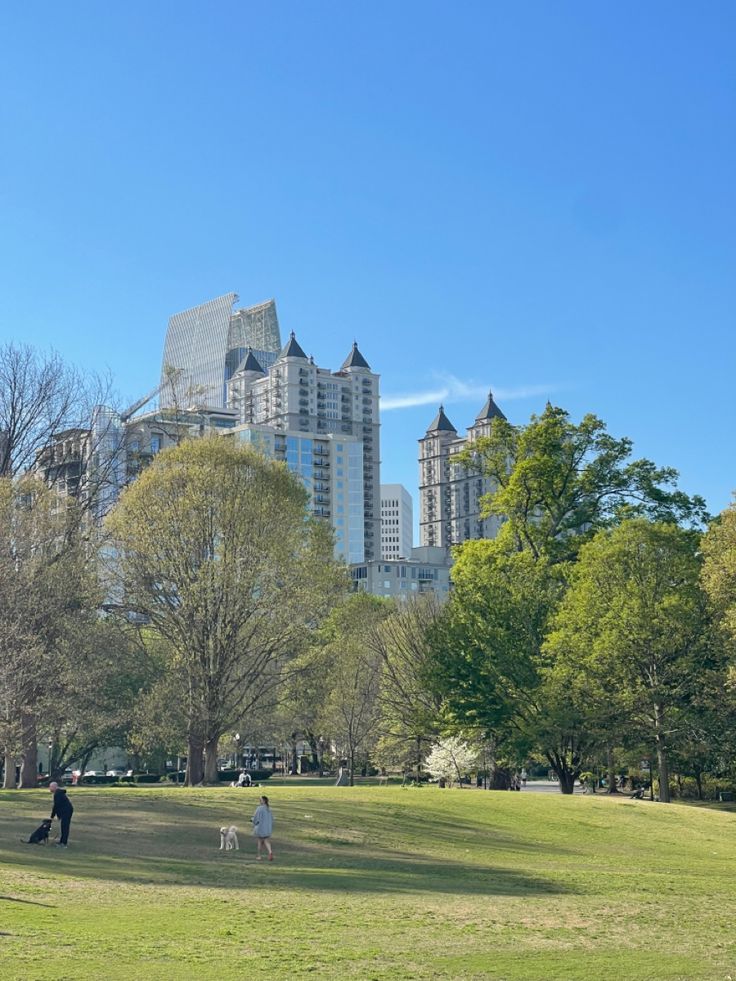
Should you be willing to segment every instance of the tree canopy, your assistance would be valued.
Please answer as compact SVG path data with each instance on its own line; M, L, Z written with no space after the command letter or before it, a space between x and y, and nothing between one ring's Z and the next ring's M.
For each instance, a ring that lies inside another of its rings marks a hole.
M707 516L703 498L691 497L676 488L677 471L669 467L658 467L647 459L631 460L632 442L629 438L613 438L599 418L589 413L576 425L565 410L548 404L543 413L524 426L515 426L500 418L494 418L489 435L477 438L459 457L464 466L491 479L493 489L482 502L485 516L496 515L505 520L499 538L515 550L528 549L536 558L546 554L553 562L573 558L580 546L601 527L607 527L626 516L644 515L652 520L702 522Z
M186 691L182 692L187 720L190 782L200 782L203 775L199 767L204 748L207 780L216 779L217 742L226 729L239 721L260 696L278 683L281 664L300 649L307 631L325 616L344 582L343 573L333 561L330 528L309 516L307 491L285 467L230 439L217 436L189 441L159 454L152 464L125 492L106 523L115 549L110 566L119 610L144 618L166 642L186 678Z

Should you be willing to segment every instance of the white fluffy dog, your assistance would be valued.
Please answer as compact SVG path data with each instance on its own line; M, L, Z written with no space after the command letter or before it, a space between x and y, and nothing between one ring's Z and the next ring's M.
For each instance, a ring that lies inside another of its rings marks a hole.
M220 830L220 835L221 839L220 850L239 850L239 845L236 826L231 826L229 827L222 827Z

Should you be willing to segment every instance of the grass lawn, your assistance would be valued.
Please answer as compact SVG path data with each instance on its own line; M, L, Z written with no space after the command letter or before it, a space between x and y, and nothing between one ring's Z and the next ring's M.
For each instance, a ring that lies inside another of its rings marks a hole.
M0 979L320 979L447 978L552 981L674 979L736 980L736 814L690 807L543 794L382 787L338 788L313 785L269 787L275 818L275 863L256 863L248 819L257 802L259 790L156 788L71 788L76 811L68 850L19 844L51 809L48 791L0 792ZM234 823L240 827L241 852L219 852L219 826Z

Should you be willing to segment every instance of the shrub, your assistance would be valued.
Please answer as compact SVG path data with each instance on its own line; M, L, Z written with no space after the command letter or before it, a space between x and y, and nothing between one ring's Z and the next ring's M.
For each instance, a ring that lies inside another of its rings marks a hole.
M273 770L266 770L246 769L246 772L249 773L253 782L260 782L268 779L273 775ZM230 782L237 781L240 774L240 770L223 770L218 772L218 780L222 782Z
M238 779L240 772L238 769L227 769L225 770L218 770L218 781L232 782Z
M120 779L114 776L100 775L89 776L85 775L79 778L79 784L92 785L108 785L116 783Z

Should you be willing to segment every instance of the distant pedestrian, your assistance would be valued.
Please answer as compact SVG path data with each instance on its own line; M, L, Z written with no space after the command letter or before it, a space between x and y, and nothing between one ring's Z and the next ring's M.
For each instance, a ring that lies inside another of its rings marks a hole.
M257 840L257 858L260 862L262 858L261 850L265 847L267 852L269 861L273 861L273 853L270 839L272 834L273 826L273 815L269 805L269 798L265 795L260 797L260 803L255 812L252 819L253 827L253 833Z
M522 768L521 775L521 782L523 787L526 787L527 779L528 775L526 770Z
M65 789L59 787L58 783L54 781L49 784L49 790L53 795L53 806L50 818L58 817L60 821L60 833L59 840L54 843L61 847L67 848L70 825L74 809Z

